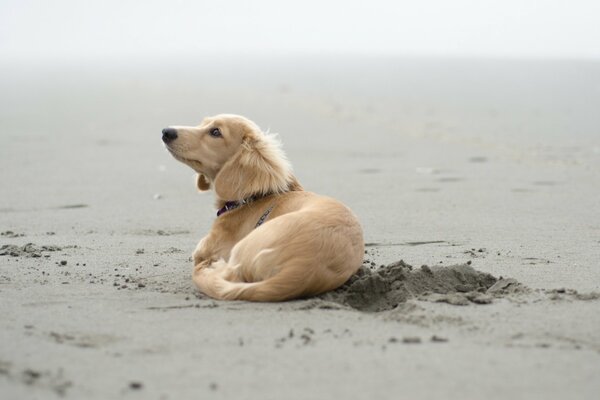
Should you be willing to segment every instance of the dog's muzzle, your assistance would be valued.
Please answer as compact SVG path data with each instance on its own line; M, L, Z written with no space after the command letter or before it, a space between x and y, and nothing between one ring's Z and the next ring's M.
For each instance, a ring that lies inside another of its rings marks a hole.
M173 128L164 128L162 131L162 141L167 144L171 142L176 139L178 138L177 130Z

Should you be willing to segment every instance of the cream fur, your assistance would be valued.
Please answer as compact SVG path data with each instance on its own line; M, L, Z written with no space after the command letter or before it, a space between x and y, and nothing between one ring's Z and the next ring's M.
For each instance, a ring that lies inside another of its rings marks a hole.
M199 243L193 254L194 264L193 280L202 292L216 299L262 301L279 301L314 295L337 288L359 269L364 253L363 231L352 211L336 200L304 191L295 177L275 135L262 133L256 124L241 116L224 114L207 118L197 127L177 126L177 138L166 145L172 155L198 172L197 186L201 190L215 189L218 208L228 201L245 199L255 195L264 197L225 213L216 219L209 233ZM272 210L264 224L255 229L256 222L270 206ZM215 138L208 133L217 127L223 136Z

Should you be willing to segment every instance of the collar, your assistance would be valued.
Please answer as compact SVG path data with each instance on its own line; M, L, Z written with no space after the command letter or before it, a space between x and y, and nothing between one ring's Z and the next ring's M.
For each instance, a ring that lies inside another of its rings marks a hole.
M238 201L227 201L222 208L220 208L217 212L217 217L218 217L227 212L235 209L239 207L252 202L256 200L267 196L255 196L257 195Z
M261 198L265 197L267 196L253 196L249 198L239 201L230 201L226 202L224 206L217 211L217 217L218 217L228 211L230 211ZM271 205L260 218L256 224L255 229L262 225L266 220L273 209L275 205Z
M217 211L217 217L221 216L223 214L228 211L230 211L237 208L246 203L243 199L240 203L240 201L227 201L224 206Z

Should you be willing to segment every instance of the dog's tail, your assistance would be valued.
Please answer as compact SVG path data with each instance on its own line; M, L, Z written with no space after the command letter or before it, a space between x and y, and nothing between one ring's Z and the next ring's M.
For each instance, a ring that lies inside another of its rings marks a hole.
M301 297L317 295L336 288L344 283L355 270L340 274L338 273L330 275L327 279L321 279L303 268L283 268L269 278L255 282L241 282L237 279L235 271L236 266L228 265L226 261L220 260L208 267L196 269L193 275L194 282L203 293L215 299L223 300L270 301L283 301Z
M249 234L234 246L227 261L222 259L205 264L201 263L197 265L193 277L194 282L202 292L216 299L256 301L260 302L281 301L320 294L341 286L360 268L364 254L362 232L358 223L352 222L350 214L343 212L328 216L329 220L316 224L323 215L309 211L295 211L273 219ZM291 227L294 229L294 235L280 235Z
M297 276L294 269L285 269L280 271L276 274L264 280L255 282L239 282L228 280L226 271L227 267L221 268L218 267L197 269L193 277L194 282L203 293L213 298L221 300L241 300L261 302L270 302L283 301L304 296L313 295L332 289L330 288L317 288L314 284L310 284L306 276Z

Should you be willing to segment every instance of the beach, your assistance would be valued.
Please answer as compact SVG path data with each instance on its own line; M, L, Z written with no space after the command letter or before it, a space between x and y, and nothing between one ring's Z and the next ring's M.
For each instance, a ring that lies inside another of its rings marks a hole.
M3 399L108 398L173 399L203 398L278 399L448 398L473 399L597 399L600 388L600 62L326 56L308 57L116 62L43 65L8 63L0 68L0 316L0 391ZM196 191L193 171L168 155L161 141L161 129L170 125L196 125L206 116L221 113L242 114L279 137L304 189L340 199L356 213L363 227L366 245L363 282L317 298L270 304L214 301L198 292L191 281L192 251L216 218L213 194Z

